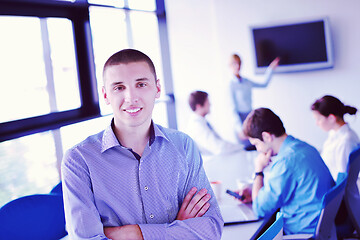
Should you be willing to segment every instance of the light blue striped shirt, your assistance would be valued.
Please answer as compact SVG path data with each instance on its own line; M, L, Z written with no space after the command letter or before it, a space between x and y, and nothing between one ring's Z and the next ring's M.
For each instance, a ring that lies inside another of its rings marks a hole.
M253 208L257 215L263 217L272 213L279 208L284 217L284 230L285 234L309 233L314 234L315 230L321 210L322 198L327 191L335 184L329 171L316 149L310 145L291 136L288 136L283 143L277 155L272 158L273 165L270 170L265 176L264 185L260 190L257 197L253 202Z
M239 113L247 113L251 111L252 109L252 88L263 88L267 87L272 77L273 72L272 68L268 67L265 73L264 78L265 78L264 83L260 83L254 82L246 78L241 77L240 81L237 77L234 76L230 83L230 90L234 106L234 110L236 114Z
M138 224L141 229L144 239L220 239L223 226L223 222L218 205L203 168L201 156L192 139L183 133L153 124L154 134L139 160L129 149L120 145L111 127L95 135L91 136L66 152L62 165L62 175L66 221L69 234L73 239L107 239L104 234L103 227ZM194 186L199 189L206 188L211 195L210 208L203 217L195 218L181 221L175 220L184 198L189 191Z

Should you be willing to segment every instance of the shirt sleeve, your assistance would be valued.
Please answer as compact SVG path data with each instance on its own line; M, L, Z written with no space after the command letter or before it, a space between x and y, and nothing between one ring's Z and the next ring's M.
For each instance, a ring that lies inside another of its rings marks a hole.
M94 202L94 197L91 188L91 182L88 168L80 156L80 154L74 154L69 150L65 155L63 160L61 169L62 171L62 181L64 204L67 231L72 240L82 240L86 239L97 240L103 240L108 239L103 232L103 226L97 209Z
M337 146L337 155L336 168L338 171L339 172L345 172L347 171L347 167L349 160L349 156L352 151L353 150L357 147L357 143L349 137L347 137L342 143ZM335 180L337 177L338 176L334 176Z
M184 198L193 186L197 187L198 190L206 188L212 197L209 201L210 207L206 213L201 217L194 218L180 221L181 220L176 220L168 224L139 224L140 227L145 240L148 239L220 239L222 232L224 222L223 221L218 204L202 165L202 160L200 154L193 141L187 137L185 146L186 156L188 163L189 171L183 194Z
M264 186L260 189L257 198L253 202L253 209L256 215L260 217L264 217L269 215L273 213L279 208L286 202L290 199L293 192L296 187L296 183L291 175L292 172L287 169L285 164L282 164L287 161L283 158L282 160L273 165L271 170L265 176L264 182Z
M270 67L268 67L264 75L264 81L263 83L259 83L251 81L252 87L260 88L264 88L267 87L271 80L273 73L273 69Z
M229 153L239 151L243 149L242 145L238 144L234 144L223 139L208 125L205 119L195 119L189 131L189 135L194 139L196 143L199 147L201 151L205 150L205 151L215 155L223 153Z

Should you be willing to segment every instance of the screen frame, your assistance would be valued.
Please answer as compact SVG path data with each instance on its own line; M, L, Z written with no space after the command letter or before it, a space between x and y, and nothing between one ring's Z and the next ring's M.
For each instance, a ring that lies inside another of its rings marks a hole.
M285 73L294 72L315 70L333 68L334 64L333 49L331 33L330 29L330 25L328 17L317 17L319 18L305 19L290 21L284 21L275 23L258 25L253 25L249 27L250 34L251 38L253 53L253 62L256 74L261 74L265 72L268 66L258 66L255 42L253 31L257 29L266 28L278 27L285 26L289 26L297 24L304 24L314 22L323 21L324 25L324 30L327 60L326 61L316 62L302 63L294 64L282 65L280 60L279 66L273 72Z

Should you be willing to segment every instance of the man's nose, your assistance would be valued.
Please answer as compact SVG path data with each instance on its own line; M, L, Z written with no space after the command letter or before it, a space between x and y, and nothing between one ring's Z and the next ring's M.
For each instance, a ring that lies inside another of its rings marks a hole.
M125 101L130 103L137 102L138 100L138 95L135 89L129 88L127 88L125 92Z

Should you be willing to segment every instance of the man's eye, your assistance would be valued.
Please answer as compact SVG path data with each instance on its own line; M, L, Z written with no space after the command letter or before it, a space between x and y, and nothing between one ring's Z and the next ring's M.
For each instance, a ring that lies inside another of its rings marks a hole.
M144 87L148 84L145 83L138 83L138 87Z
M123 90L125 88L122 86L116 86L115 85L114 90Z

